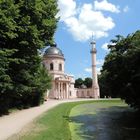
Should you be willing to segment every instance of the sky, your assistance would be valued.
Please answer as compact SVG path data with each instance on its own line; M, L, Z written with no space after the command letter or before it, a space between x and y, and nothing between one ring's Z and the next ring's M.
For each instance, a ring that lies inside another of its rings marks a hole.
M62 51L66 60L65 61L65 73L72 75L76 78L74 79L80 78L91 77L91 53L90 55L91 45L90 45L92 34L96 42L97 54L97 70L99 74L101 69L104 62L104 57L110 52L107 48L107 44L109 44L111 39L114 39L116 35L123 35L125 38L129 34L133 33L140 29L140 15L139 17L140 10L139 5L140 7L140 0L58 0L58 6L60 10L57 16L60 17L55 35L55 41L57 45Z

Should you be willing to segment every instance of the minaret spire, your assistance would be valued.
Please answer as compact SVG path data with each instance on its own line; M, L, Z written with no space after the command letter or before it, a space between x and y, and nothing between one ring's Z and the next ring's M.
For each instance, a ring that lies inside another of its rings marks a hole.
M100 97L100 93L99 89L98 80L96 66L96 54L97 52L96 47L96 43L94 39L93 38L93 33L92 35L92 41L90 42L91 46L91 50L92 62L92 85L93 93L95 98L99 98Z

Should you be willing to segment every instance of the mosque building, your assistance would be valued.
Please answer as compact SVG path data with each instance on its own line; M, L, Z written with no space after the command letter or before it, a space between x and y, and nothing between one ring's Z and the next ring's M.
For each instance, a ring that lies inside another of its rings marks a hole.
M52 81L52 89L49 91L48 98L60 99L75 98L76 98L76 91L74 87L74 83L75 83L74 77L65 73L65 60L64 55L60 49L58 48L56 44L52 44L48 49L47 48L43 56L43 63L47 69L48 71L51 75L53 80Z
M100 96L98 81L96 69L96 52L97 54L96 48L96 44L93 40L91 43L92 50L91 48L92 64L92 83L93 83L91 88L87 88L83 87L84 88L74 88L74 85L75 81L74 77L65 73L65 60L64 55L60 49L58 48L56 44L51 45L49 48L47 48L43 56L43 63L48 71L52 77L52 87L47 96L48 96L47 98L56 99L60 99L79 98L99 98Z

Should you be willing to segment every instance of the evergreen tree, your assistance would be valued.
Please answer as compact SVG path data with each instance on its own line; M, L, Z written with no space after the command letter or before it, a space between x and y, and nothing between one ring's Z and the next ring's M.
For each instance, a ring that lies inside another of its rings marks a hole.
M11 96L11 92L13 89L13 82L9 74L10 68L10 64L13 63L18 63L18 60L14 58L12 58L12 55L17 51L14 47L13 49L13 44L10 44L11 40L17 37L18 36L15 30L17 26L15 21L14 21L17 17L18 19L18 9L17 5L14 5L14 3L12 0L6 1L2 0L4 1L0 1L0 114L5 113L7 113L9 106L10 108Z
M2 61L8 57L10 58L3 63L8 64L4 71L9 78L9 79L6 83L12 84L12 88L10 88L10 92L11 96L7 98L11 98L10 106L24 107L33 106L34 104L34 98L36 94L40 94L39 98L42 99L44 89L48 87L48 83L47 83L42 86L43 80L44 79L40 79L41 71L41 59L38 54L38 50L44 46L49 44L53 42L53 36L56 29L56 25L58 20L55 17L58 11L57 8L57 4L56 0L30 0L32 1L26 0L2 0L0 3L0 43L1 53L8 51L9 55L4 55L4 53L2 58L1 56ZM47 82L50 82L50 79L46 72L46 75L49 80ZM0 69L4 68L1 64ZM40 104L39 100L36 104ZM2 84L1 80L0 84ZM7 94L6 92L3 93ZM1 93L2 89L0 92Z

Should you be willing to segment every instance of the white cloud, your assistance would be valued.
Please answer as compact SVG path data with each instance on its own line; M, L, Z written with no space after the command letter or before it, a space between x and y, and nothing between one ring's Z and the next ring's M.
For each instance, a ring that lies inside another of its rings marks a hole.
M75 77L75 75L70 73L66 75L70 76Z
M110 51L109 50L107 46L109 45L109 43L105 43L100 47L106 51Z
M125 13L129 11L129 7L127 6L125 6L123 10L124 13L125 11Z
M94 3L95 10L100 10L107 11L115 13L119 13L120 12L119 7L114 5L115 4L110 3L106 0L101 0L103 1L99 2L96 0Z
M60 10L58 14L58 16L62 17L59 19L62 21L63 21L68 18L75 15L76 13L76 2L73 0L65 1L67 0L58 0L58 6Z
M101 72L101 67L97 67L97 74L101 74L101 73L100 70Z
M108 52L109 51L111 50L107 48L109 47L106 46L111 45L115 45L117 43L113 43L109 42L111 43L105 43L100 47L103 49Z
M92 68L85 68L85 71L89 73L92 73ZM100 73L101 67L97 67L96 70L97 70L97 74L100 74L101 72Z
M85 68L85 71L91 73L92 72L92 68Z
M115 24L112 18L104 16L104 14L100 11L98 11L94 10L94 5L90 4L84 4L79 8L77 5L76 1L72 0L69 0L69 2L65 0L58 0L58 5L60 10L59 14L61 18L60 22L61 21L64 22L66 26L68 31L72 34L75 40L82 41L86 41L91 38L92 32L93 34L93 36L97 39L99 38L108 36L108 31L114 28Z
M96 64L99 65L103 65L104 61L103 59L97 59Z
M84 80L87 76L88 75L81 73L83 74L76 74L76 78L75 76L76 80L78 78L82 78Z

